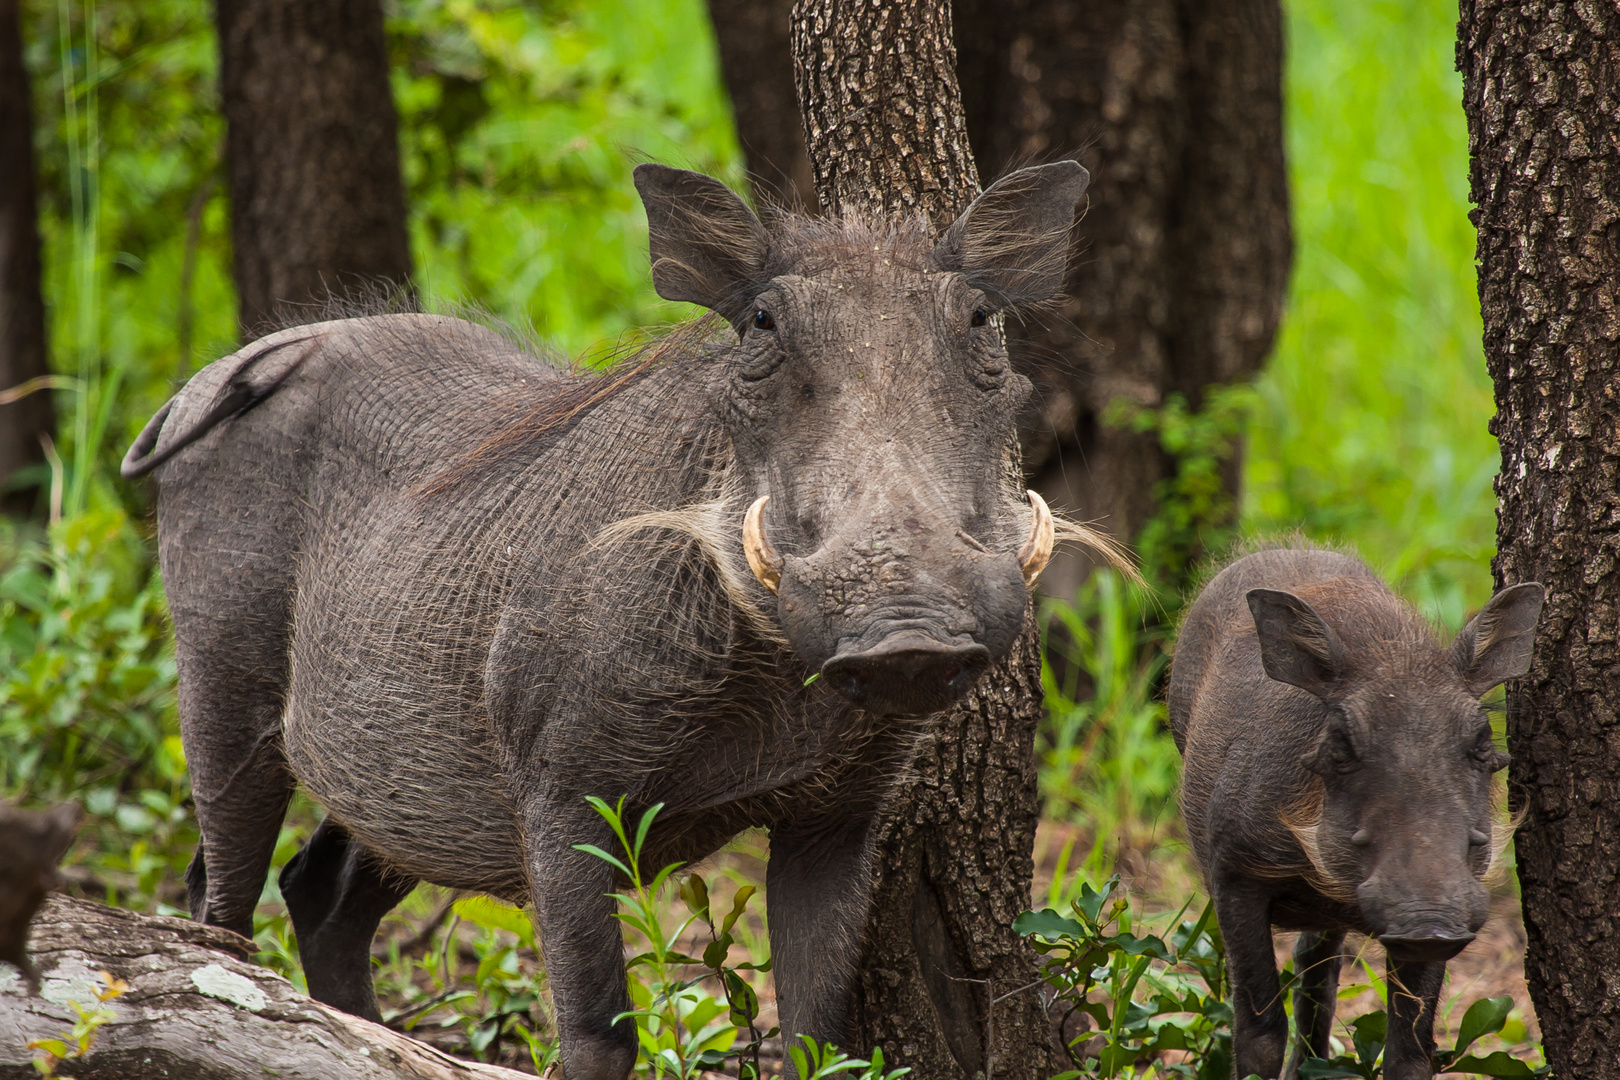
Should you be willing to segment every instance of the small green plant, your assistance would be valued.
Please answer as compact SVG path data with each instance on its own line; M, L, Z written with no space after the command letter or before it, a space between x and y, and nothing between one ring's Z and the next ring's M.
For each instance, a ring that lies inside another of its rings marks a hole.
M1467 1053L1479 1038L1503 1032L1514 1004L1512 997L1502 996L1477 1000L1468 1007L1460 1024L1456 1044L1436 1055L1436 1073L1460 1073L1486 1077L1527 1078L1547 1075L1550 1070L1546 1065L1536 1067L1499 1049L1483 1057ZM1329 1059L1307 1058L1300 1064L1299 1075L1303 1080L1376 1080L1383 1075L1381 1057L1387 1037L1387 1014L1383 1009L1356 1018L1348 1024L1352 1052L1339 1054Z
M33 1066L44 1080L53 1080L62 1062L84 1058L88 1054L101 1027L115 1019L114 1013L106 1005L129 990L129 984L103 970L99 974L103 986L93 989L97 1004L88 1008L76 1001L69 1001L79 1017L70 1030L60 1037L29 1041L27 1048L36 1052Z
M616 916L645 942L647 947L628 962L633 1009L627 1015L635 1019L640 1049L638 1065L654 1077L669 1076L686 1080L735 1058L738 1078L759 1077L759 1044L777 1030L761 1033L757 1026L759 1005L757 994L742 976L741 971L766 972L770 960L730 964L729 957L737 924L755 890L750 885L738 890L731 911L717 924L714 919L707 884L694 874L683 883L680 892L691 914L671 929L666 926L660 895L681 863L669 864L646 878L642 861L645 840L662 803L645 810L631 834L624 818L624 798L613 804L592 796L588 800L609 825L626 857L620 858L590 844L575 847L613 865L629 884L629 892L614 895L622 907ZM699 920L709 927L711 941L700 958L680 951L679 941ZM724 996L717 998L699 985L710 976L719 982ZM698 974L683 978L683 972L698 968Z
M1104 414L1105 425L1156 435L1160 447L1173 463L1173 471L1153 489L1159 507L1135 539L1145 578L1161 585L1160 598L1168 607L1176 607L1195 567L1210 556L1227 548L1237 534L1237 505L1230 490L1234 463L1257 401L1253 388L1243 384L1211 388L1199 409L1192 409L1182 394L1170 393L1161 407L1152 410L1123 398L1115 401Z
M1046 602L1042 621L1048 628L1048 648L1043 654L1042 676L1045 712L1036 741L1045 817L1090 826L1092 847L1081 863L1088 873L1099 877L1109 872L1110 848L1150 846L1172 816L1180 758L1168 731L1165 708L1156 691L1168 659L1155 632L1146 628L1153 603L1149 593L1107 569L1092 574L1073 604Z
M910 1072L910 1068L885 1069L885 1060L881 1048L875 1048L869 1060L853 1058L843 1054L831 1044L819 1044L809 1036L800 1036L802 1045L789 1048L789 1055L800 1080L820 1080L842 1074L850 1075L850 1080L896 1080Z
M1172 918L1170 938L1133 933L1129 901L1119 894L1117 874L1097 889L1085 881L1066 916L1050 908L1019 915L1013 927L1046 957L1041 975L1060 1003L1062 1042L1074 1068L1056 1078L1143 1076L1143 1064L1162 1075L1201 1080L1226 1080L1230 1073L1230 1007L1227 1002L1224 954L1211 904L1195 920L1183 921L1186 906Z

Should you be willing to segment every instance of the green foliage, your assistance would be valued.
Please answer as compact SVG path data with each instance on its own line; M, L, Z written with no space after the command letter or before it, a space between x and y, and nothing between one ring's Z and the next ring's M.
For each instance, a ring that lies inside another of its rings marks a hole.
M1467 146L1459 76L1454 69L1456 5L1443 0L1288 0L1287 16L1286 130L1296 251L1290 297L1276 350L1256 386L1259 404L1248 430L1243 502L1245 530L1270 532L1301 527L1311 536L1352 542L1430 615L1454 629L1490 594L1489 560L1494 550L1494 498L1490 482L1500 463L1495 442L1485 426L1493 411L1490 384L1484 369L1474 267L1474 230L1467 218Z
M129 990L129 984L102 970L99 975L103 986L92 990L97 1004L88 1006L77 1001L69 1001L77 1015L77 1019L68 1032L58 1037L29 1041L26 1048L37 1053L32 1065L44 1080L52 1080L58 1075L57 1071L63 1062L84 1058L93 1046L100 1028L115 1019L115 1015L106 1005Z
M629 893L615 894L621 909L616 915L646 946L627 962L633 1010L625 1014L635 1020L639 1047L638 1067L654 1077L666 1076L688 1080L735 1057L739 1079L760 1077L759 1050L762 1040L778 1031L760 1032L757 1026L759 1003L757 993L741 973L769 971L769 959L730 964L729 953L736 940L734 931L756 889L750 885L738 890L730 912L716 925L706 881L692 874L679 887L690 916L669 927L659 895L681 864L669 864L646 879L642 863L645 840L662 803L645 810L630 834L622 797L615 806L593 796L588 801L605 820L620 843L623 859L591 844L575 847L609 863L629 883ZM700 958L688 955L679 949L679 939L699 921L708 927L711 940ZM723 992L719 999L704 989L702 980L713 977ZM682 978L682 972L695 969L696 976Z
M696 0L567 2L538 5L507 1L402 0L388 21L413 240L421 284L430 298L477 303L520 325L531 324L551 345L575 353L637 326L679 319L695 309L662 301L650 289L644 213L630 178L637 161L655 159L709 172L737 184L743 177L706 11Z
M1021 914L1013 925L1045 958L1041 976L1057 997L1064 1048L1075 1068L1055 1078L1143 1076L1142 1062L1156 1075L1185 1077L1191 1080L1226 1080L1231 1070L1230 1030L1231 1008L1227 1002L1224 954L1211 903L1196 920L1182 921L1186 909L1171 918L1169 938L1133 933L1129 900L1119 894L1117 874L1098 889L1084 881L1066 916L1050 908Z
M1082 863L1091 874L1105 874L1112 849L1149 847L1173 820L1181 759L1166 726L1166 711L1157 689L1167 663L1161 631L1148 621L1159 612L1151 592L1106 569L1091 575L1073 604L1044 602L1042 625L1049 627L1041 666L1045 713L1036 740L1045 817L1091 826L1091 848Z
M1167 624L1173 623L1182 596L1199 564L1229 548L1237 533L1237 508L1228 488L1243 434L1258 404L1252 387L1243 385L1212 388L1199 410L1191 410L1183 395L1172 393L1161 408L1150 409L1120 398L1104 417L1107 424L1157 436L1161 449L1173 463L1173 473L1154 487L1158 508L1134 542L1145 578L1157 585Z

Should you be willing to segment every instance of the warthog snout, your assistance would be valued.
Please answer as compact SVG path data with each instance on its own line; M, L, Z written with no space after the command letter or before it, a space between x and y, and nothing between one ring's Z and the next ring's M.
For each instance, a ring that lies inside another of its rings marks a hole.
M1419 930L1400 935L1383 935L1378 938L1390 957L1399 963L1447 961L1454 957L1468 944L1475 939L1475 933L1454 933L1436 929L1428 931Z
M946 644L920 633L901 633L887 637L873 647L839 653L822 665L822 674L833 688L856 704L873 711L894 715L923 714L943 709L965 694L991 661L990 651L978 643Z

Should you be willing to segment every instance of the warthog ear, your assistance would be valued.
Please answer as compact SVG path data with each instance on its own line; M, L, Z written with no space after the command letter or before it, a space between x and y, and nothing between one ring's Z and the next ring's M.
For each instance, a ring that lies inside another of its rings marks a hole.
M766 232L756 216L729 188L715 179L699 173L646 162L634 169L634 180L648 215L653 284L664 299L697 303L719 313L736 325L748 314L754 297L764 282L763 267L766 251Z
M1458 633L1451 650L1452 661L1469 692L1477 698L1506 680L1523 676L1530 667L1535 629L1545 597L1544 586L1531 581L1508 587L1494 595L1484 609Z
M1320 698L1331 699L1349 669L1349 659L1340 639L1307 602L1288 592L1265 589L1247 591L1246 598L1255 622L1263 666L1268 677L1299 687Z
M983 192L948 229L935 248L936 261L944 269L962 272L975 287L983 291L996 309L1048 300L1062 291L1076 206L1089 181L1089 173L1075 161L1062 161L1012 172Z

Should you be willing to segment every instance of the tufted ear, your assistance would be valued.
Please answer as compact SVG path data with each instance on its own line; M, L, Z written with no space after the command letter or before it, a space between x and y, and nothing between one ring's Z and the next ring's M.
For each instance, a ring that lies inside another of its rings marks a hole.
M1307 602L1288 592L1266 589L1251 589L1245 596L1255 623L1263 667L1267 677L1299 687L1320 698L1330 699L1349 670L1349 658L1340 639Z
M1506 680L1523 676L1530 667L1535 629L1545 597L1544 586L1531 581L1508 587L1495 594L1483 610L1458 633L1451 650L1452 661L1469 692L1477 698Z
M634 180L647 212L653 283L659 295L668 300L692 302L712 309L736 325L748 314L752 300L765 283L763 268L766 251L766 232L754 213L724 184L704 174L648 163L634 169Z
M1089 173L1075 161L1062 161L1012 172L982 193L948 229L936 247L936 260L943 269L959 271L988 296L996 308L1046 301L1062 291L1066 274L1070 234L1077 205L1089 181Z

